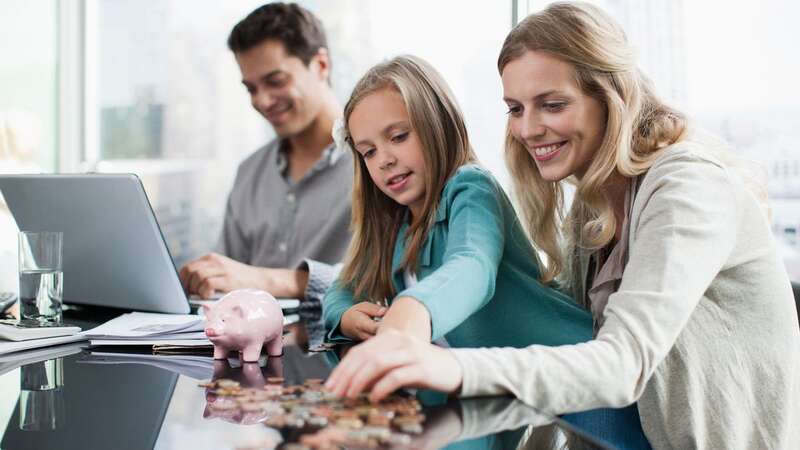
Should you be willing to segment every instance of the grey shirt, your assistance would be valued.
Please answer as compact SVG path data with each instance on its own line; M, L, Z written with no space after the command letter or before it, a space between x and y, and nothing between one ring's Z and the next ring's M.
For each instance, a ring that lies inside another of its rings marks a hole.
M336 148L333 144L326 148L317 163L295 184L289 176L284 141L276 139L259 149L239 166L235 182L229 197L218 249L221 253L243 263L260 267L295 268L306 258L330 264L339 263L349 243L350 201L352 182L352 154Z
M276 139L267 144L245 160L239 167L234 185L228 200L221 237L218 246L218 252L252 266L280 268L297 268L309 271L309 279L300 313L305 322L312 345L320 343L324 334L320 319L320 306L325 290L337 276L340 266L335 266L343 257L350 240L349 232L351 192L353 176L352 155L332 144L326 148L317 163L295 184L289 175L284 141Z

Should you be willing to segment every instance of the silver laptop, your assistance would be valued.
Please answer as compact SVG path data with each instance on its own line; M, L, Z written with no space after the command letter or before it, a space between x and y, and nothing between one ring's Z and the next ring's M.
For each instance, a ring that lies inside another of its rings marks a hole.
M177 272L140 180L133 174L89 174L85 175L0 175L0 190L21 231L63 231L63 266L64 278L63 297L65 303L105 306L134 310L170 313L189 313L190 306L179 280Z

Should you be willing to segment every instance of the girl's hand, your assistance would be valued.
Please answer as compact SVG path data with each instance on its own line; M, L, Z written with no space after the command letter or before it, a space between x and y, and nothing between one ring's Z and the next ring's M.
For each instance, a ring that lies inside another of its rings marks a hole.
M383 329L380 334L365 342L352 348L332 373L325 384L326 389L337 395L354 398L364 391L371 388L369 399L375 403L401 387L413 387L431 389L449 393L458 392L462 382L462 373L460 365L450 351L393 329Z
M386 313L386 308L369 302L361 302L349 308L342 316L340 326L342 333L349 338L359 340L366 340L374 336L377 332L379 323L372 318L381 317Z

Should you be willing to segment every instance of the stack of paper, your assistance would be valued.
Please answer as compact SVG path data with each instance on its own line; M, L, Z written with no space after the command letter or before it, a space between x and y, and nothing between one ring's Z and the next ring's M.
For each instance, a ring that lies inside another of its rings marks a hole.
M132 312L120 316L82 334L89 339L92 346L149 345L173 345L186 347L201 346L211 346L204 333L204 319L196 315L162 314L155 313Z

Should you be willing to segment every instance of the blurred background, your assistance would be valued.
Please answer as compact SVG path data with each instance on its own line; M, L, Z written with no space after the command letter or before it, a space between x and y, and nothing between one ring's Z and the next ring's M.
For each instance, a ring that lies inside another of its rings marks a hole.
M226 39L233 25L264 1L244 0L3 0L0 4L0 172L131 172L141 176L177 266L209 249L217 240L226 197L239 161L273 137L269 125L251 107ZM768 180L773 212L773 228L792 279L800 279L800 106L800 54L793 47L800 39L800 3L787 0L750 1L696 0L593 0L621 23L637 49L641 66L651 76L661 96L690 115L694 122L718 135L749 160ZM506 186L509 182L502 156L505 111L495 61L505 35L516 22L550 2L529 0L407 0L400 2L365 0L320 0L298 2L318 15L326 26L333 62L333 86L343 102L357 79L371 65L399 53L413 53L428 60L445 76L461 103L478 156ZM7 211L0 205L0 290L16 290L16 226Z

